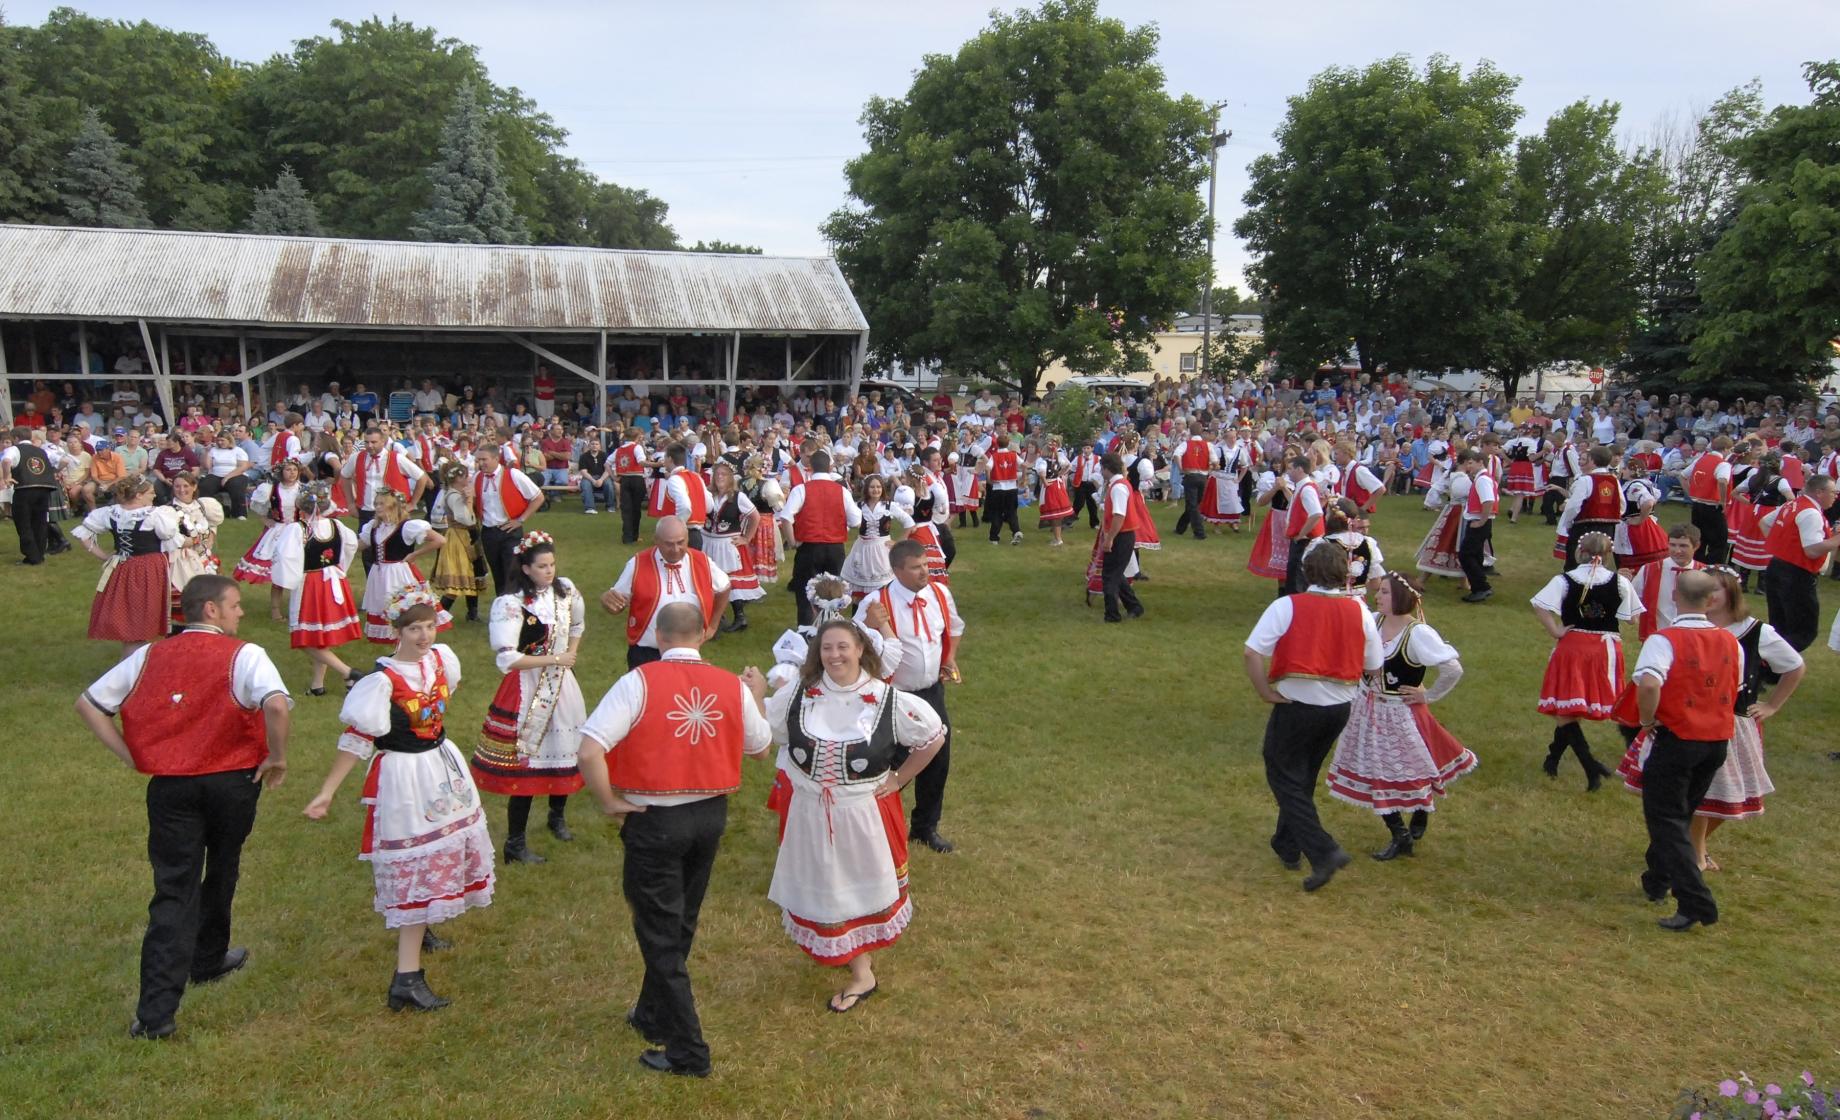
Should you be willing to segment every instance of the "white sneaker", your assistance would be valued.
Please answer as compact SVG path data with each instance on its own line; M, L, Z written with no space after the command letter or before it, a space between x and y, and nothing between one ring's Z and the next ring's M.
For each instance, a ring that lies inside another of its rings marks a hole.
M1012 545L1020 545L1022 542L1022 535L1020 532L1016 532L1013 536L1011 541Z
M591 508L587 508L584 512L589 515L594 515L598 513L598 510Z

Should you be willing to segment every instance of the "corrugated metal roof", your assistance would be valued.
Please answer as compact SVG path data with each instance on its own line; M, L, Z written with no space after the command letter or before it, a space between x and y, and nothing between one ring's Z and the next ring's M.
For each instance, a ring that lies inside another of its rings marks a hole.
M441 329L805 332L859 332L868 326L834 259L824 258L370 241L168 231L0 225L0 316L153 320L192 323Z

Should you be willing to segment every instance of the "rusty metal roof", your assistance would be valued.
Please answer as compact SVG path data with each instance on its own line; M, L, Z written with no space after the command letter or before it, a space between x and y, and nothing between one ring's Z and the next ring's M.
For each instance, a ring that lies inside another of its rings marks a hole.
M806 332L860 332L868 326L834 259L559 247L486 246L167 231L0 225L0 316L29 318L136 319L197 324L429 329Z

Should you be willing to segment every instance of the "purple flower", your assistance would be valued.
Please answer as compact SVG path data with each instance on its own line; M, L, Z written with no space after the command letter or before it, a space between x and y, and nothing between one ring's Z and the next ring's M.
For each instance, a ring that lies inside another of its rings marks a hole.
M1815 1077L1810 1071L1803 1071L1801 1078L1805 1085L1811 1087L1815 1084Z
M1764 1101L1762 1108L1763 1115L1774 1118L1778 1116L1781 1110L1776 1101L1772 1099Z
M1752 1089L1745 1092L1743 1099L1749 1104L1757 1104L1761 1100L1761 1096L1756 1090Z
M1765 1093L1769 1096L1777 1096L1781 1094L1782 1090L1780 1086L1774 1083L1770 1083L1765 1086Z
M1729 1098L1738 1096L1739 1091L1739 1086L1737 1082L1731 1079L1727 1079L1720 1082L1718 1089L1721 1096Z

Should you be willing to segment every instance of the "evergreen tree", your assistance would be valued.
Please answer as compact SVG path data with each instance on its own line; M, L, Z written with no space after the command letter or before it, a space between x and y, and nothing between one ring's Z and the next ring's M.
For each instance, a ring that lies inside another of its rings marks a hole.
M261 234L316 237L324 234L317 210L300 180L291 167L284 166L272 188L258 189L255 193L254 207L246 227L247 232Z
M75 142L70 151L59 183L61 202L71 221L79 225L121 228L146 228L152 224L139 195L142 179L129 163L127 148L113 136L94 108L86 108Z
M462 84L443 127L439 161L427 170L431 193L428 205L418 213L409 233L417 240L493 244L522 244L528 240L525 224L513 205L506 187L494 134L471 84Z

